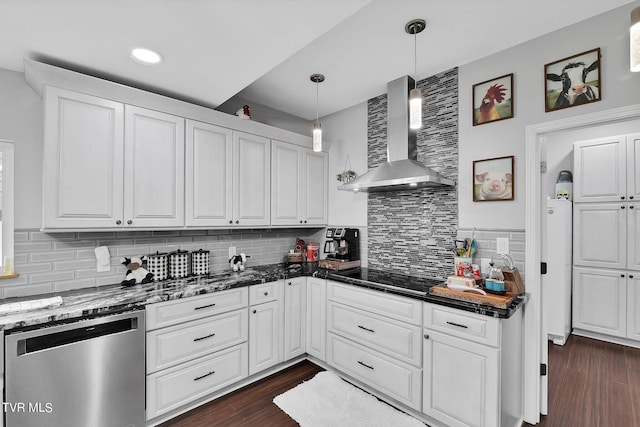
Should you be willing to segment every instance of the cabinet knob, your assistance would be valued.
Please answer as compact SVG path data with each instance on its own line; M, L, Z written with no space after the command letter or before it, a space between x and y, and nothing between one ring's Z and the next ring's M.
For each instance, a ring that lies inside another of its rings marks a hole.
M303 221L302 220L299 221L302 225Z
M121 220L117 220L116 223L117 225L121 225L122 223L122 221Z
M634 199L634 196L629 196L629 199L632 200Z
M307 222L307 220L304 220L305 225Z
M627 276L631 279L632 279L635 277L632 275Z
M264 296L267 296L268 294L268 292L264 292Z
M428 334L424 334L424 338L427 339L429 339L429 335Z
M252 313L255 314L257 313L257 310L253 310Z
M620 277L623 278L626 276L624 274L620 274Z
M131 220L127 220L127 224L130 225L134 222Z
M629 209L634 209L634 208L633 204L632 206L629 206Z
M233 221L231 220L230 219L229 224L233 224Z
M621 209L625 209L625 206L621 206Z
M624 200L625 198L625 196L621 196L621 200Z
M288 285L291 286L292 284L292 282L288 282Z
M238 224L239 224L239 220L236 220L235 223Z

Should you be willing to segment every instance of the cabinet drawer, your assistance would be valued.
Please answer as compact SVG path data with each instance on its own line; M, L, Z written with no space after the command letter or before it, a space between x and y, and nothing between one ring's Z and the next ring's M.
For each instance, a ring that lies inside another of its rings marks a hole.
M281 291L281 281L277 281L266 283L253 285L249 287L249 305L253 305L277 300Z
M418 411L421 409L421 393L422 370L403 363L377 352L349 341L330 333L328 337L327 360L329 364L358 380L363 382L398 401Z
M495 347L499 346L499 319L491 317L434 304L424 303L424 326L430 329L444 332L448 334Z
M362 288L352 285L346 285L328 280L328 299L334 301L354 307L373 312L385 316L410 323L416 325L420 325L422 320L422 302L419 300L379 291Z
M147 347L147 373L151 373L216 351L225 348L247 341L248 335L248 313L246 309L241 309L236 311L202 319L148 332L146 337Z
M146 306L146 327L147 331L209 316L247 307L248 303L248 287L231 289L195 297L191 297L175 300L152 304Z
M191 362L148 375L146 383L147 395L147 419L150 419L179 407L247 377L248 373L248 360L247 343L243 344L197 359Z
M328 313L328 329L332 332L382 352L392 357L417 366L421 363L422 336L420 327L397 321L330 301Z

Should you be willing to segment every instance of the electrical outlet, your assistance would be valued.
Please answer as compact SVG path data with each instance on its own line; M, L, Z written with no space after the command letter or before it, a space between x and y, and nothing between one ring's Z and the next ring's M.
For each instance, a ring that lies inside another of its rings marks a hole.
M229 249L229 254L228 258L230 259L234 256L236 255L236 250L238 249L234 246L230 246Z
M481 273L487 276L490 270L490 266L491 258L481 258Z
M497 238L496 241L496 252L499 254L509 254L509 239L507 238Z

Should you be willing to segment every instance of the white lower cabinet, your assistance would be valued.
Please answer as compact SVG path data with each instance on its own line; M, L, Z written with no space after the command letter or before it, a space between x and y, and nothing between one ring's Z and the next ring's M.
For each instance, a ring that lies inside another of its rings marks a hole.
M450 427L513 427L522 425L523 350L522 345L522 310L517 311L508 319L500 319L424 302L423 394L422 413Z
M628 306L627 315L627 336L629 339L640 340L640 272L636 272L628 275L627 286L627 302Z
M306 284L307 280L306 277L297 277L299 278L286 279L284 286L284 360L286 361L306 353L306 319L307 313Z
M252 375L275 365L283 361L283 320L282 315L283 311L281 305L283 301L282 281L259 285L254 285L250 289L249 324L249 375Z
M326 359L326 330L327 326L326 317L326 312L327 280L311 277L307 278L307 319L306 342L306 349L307 353L323 361Z

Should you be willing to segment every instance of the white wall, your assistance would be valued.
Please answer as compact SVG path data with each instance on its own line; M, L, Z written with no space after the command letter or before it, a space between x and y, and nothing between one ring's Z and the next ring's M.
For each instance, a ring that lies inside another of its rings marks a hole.
M459 67L459 200L459 224L461 228L475 227L480 228L525 229L525 127L529 125L635 104L640 100L640 73L630 73L629 68L629 34L630 11L640 5L639 1L546 35L474 62ZM600 67L602 100L591 104L545 113L544 102L544 65L599 46L602 54ZM506 202L478 203L472 202L472 160L515 155L515 200ZM509 73L514 73L514 118L472 127L472 85Z
M367 194L341 191L336 188L342 184L337 180L336 175L344 171L347 158L349 158L350 168L360 175L367 171L367 103L364 102L334 114L321 118L323 130L323 139L330 141L329 154L329 208L328 221L329 225L337 226L366 227L367 223Z
M42 165L43 143L43 113L42 100L26 83L22 73L0 69L0 139L6 139L14 142L15 150L15 228L40 228L42 221L41 217L42 207Z

